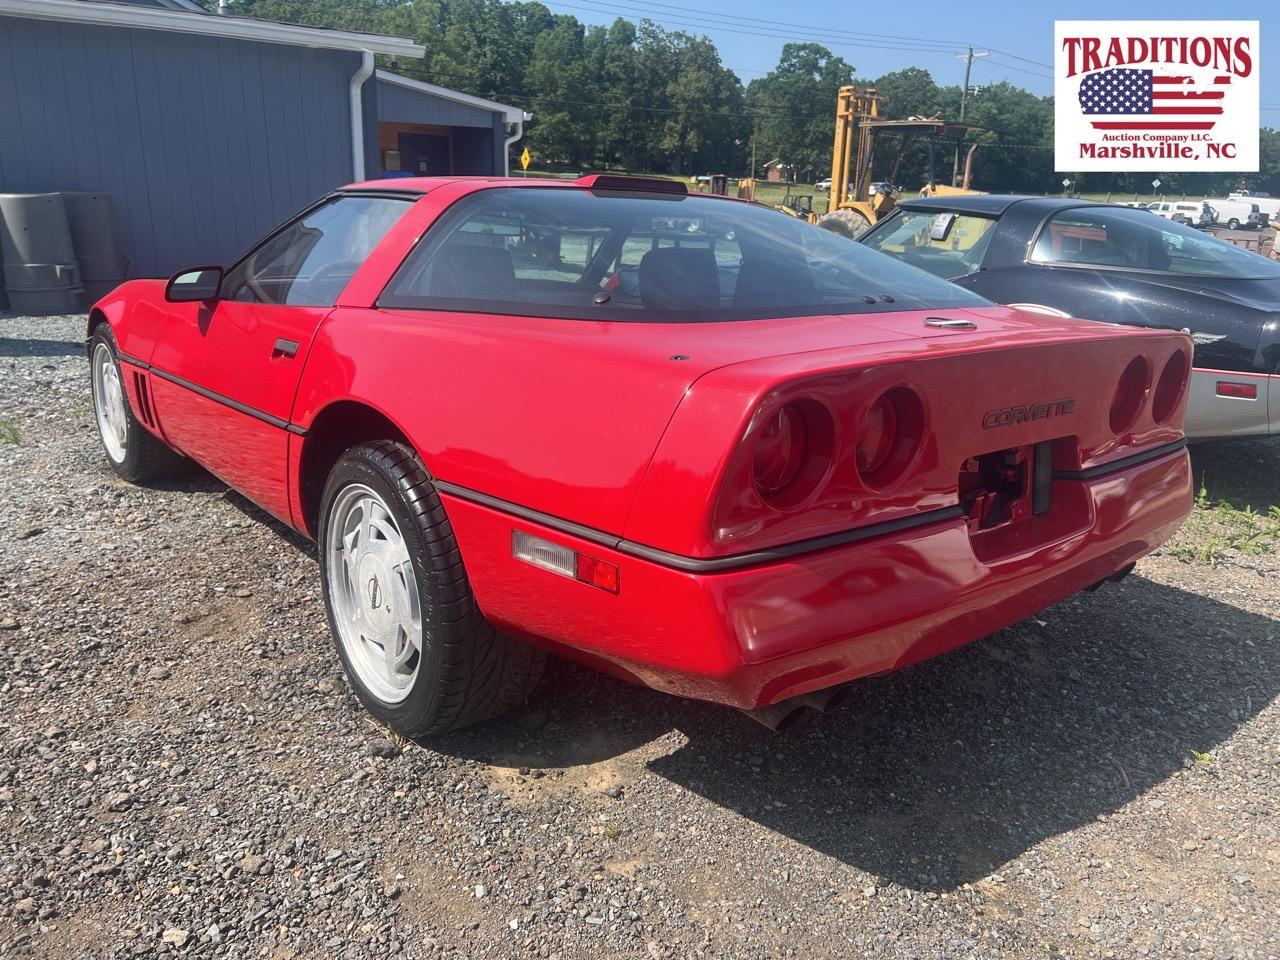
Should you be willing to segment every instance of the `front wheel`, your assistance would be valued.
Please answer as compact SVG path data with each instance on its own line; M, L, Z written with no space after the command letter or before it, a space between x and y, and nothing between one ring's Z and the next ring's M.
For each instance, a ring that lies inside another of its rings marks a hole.
M182 473L188 467L188 462L144 428L134 415L125 392L113 336L108 325L102 324L94 331L89 340L92 404L101 442L109 463L115 473L132 482L145 482L159 480Z
M504 635L485 620L476 605L454 536L434 487L413 450L400 443L382 441L347 450L331 471L322 499L319 540L324 595L335 644L347 676L363 705L377 718L405 737L416 738L464 727L507 710L525 699L541 674L545 653Z
M1228 221L1227 225L1230 230L1238 230L1240 226L1240 221L1236 218L1232 218Z

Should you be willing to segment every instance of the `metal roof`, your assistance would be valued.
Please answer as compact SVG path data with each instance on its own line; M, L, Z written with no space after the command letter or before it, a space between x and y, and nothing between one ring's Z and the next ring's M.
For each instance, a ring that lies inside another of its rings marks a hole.
M0 0L0 16L166 31L326 49L357 51L420 58L425 55L425 47L405 38L316 27L310 27L245 17L199 13L140 5L132 3L88 2L81 0Z
M379 69L375 73L376 79L431 96L483 110L504 114L505 122L516 123L531 120L533 115L519 107L508 105L403 76L387 71Z

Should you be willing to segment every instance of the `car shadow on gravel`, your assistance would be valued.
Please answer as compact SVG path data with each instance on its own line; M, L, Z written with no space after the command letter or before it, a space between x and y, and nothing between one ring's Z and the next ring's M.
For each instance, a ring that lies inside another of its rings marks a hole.
M0 337L0 357L51 357L86 356L86 350L83 342L39 339L15 339Z
M889 675L858 682L849 704L782 734L771 734L734 710L664 696L562 664L523 712L431 744L431 749L506 767L565 768L615 758L676 729L688 738L683 746L646 763L647 769L738 815L854 867L913 889L942 891L982 879L1043 840L1113 813L1227 739L1280 692L1280 623L1207 598L1131 575L1125 582L1060 604L1041 621L1030 620L946 656Z

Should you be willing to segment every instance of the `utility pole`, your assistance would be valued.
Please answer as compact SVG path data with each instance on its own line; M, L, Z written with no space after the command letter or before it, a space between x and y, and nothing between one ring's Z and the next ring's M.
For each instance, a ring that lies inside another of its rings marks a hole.
M967 54L955 54L956 58L964 60L966 64L959 119L962 124L966 117L967 102L969 93L972 63L974 59L991 55L989 50L976 52L970 44ZM952 186L957 186L960 148L960 141L956 142L953 163Z

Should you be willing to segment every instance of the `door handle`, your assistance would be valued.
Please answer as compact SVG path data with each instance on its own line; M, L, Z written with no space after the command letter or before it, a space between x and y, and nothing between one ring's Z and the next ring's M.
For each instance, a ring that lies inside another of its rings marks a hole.
M278 338L275 343L271 353L272 358L280 357L291 358L295 357L299 348L299 342L283 338Z

